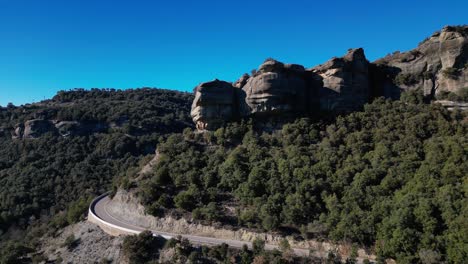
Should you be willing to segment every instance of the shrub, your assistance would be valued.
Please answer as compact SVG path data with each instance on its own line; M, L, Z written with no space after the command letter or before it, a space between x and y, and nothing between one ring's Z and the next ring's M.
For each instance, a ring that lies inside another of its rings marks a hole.
M67 213L67 220L69 224L75 223L82 220L85 216L91 199L81 198L77 201L72 203L69 207Z
M50 226L57 229L60 228L62 228L66 226L68 222L67 221L67 217L65 213L61 212L61 213L56 214L49 223L49 227Z
M461 101L466 102L468 102L468 87L465 87L459 90L461 91L458 92L459 98L460 96Z
M416 76L410 73L399 73L395 78L395 84L400 85L412 85L418 82L419 80L420 79Z
M164 193L159 198L157 202L160 206L167 208L173 207L172 206L172 200L170 196Z
M208 205L202 208L197 208L192 211L192 217L197 220L203 220L214 221L218 220L219 216L219 211L215 202L210 202Z
M281 252L286 252L292 249L291 248L291 247L287 239L283 238L280 242L279 245L279 249L280 247Z
M436 95L436 99L439 100L447 100L448 96L450 92L448 91L441 91Z
M148 214L153 215L151 216L162 217L164 215L164 211L160 206L157 201L145 207L145 212Z
M265 248L265 242L264 240L259 238L255 238L252 243L252 248L254 255L258 255L264 252Z
M10 241L0 247L0 263L10 264L23 263L24 257L24 256L29 253L33 250L29 248L22 244Z
M448 67L442 71L443 76L447 78L453 79L457 79L460 73L461 72L457 69L452 67Z
M164 248L173 248L177 245L178 241L178 240L174 238L170 238L172 239L167 240L164 246Z
M414 89L416 90L410 90L406 91L401 94L400 100L406 103L416 104L420 104L424 102L424 96L422 90L418 89Z
M129 263L145 263L149 261L156 260L160 251L158 250L162 248L162 242L165 240L154 236L150 231L144 231L139 234L125 237L124 239L122 248L124 256L128 259Z
M451 101L460 101L460 97L455 93L453 92L449 92L447 96L447 99Z
M174 197L174 202L176 207L182 209L189 211L191 211L193 210L195 206L195 201L194 203L195 197L188 191L183 191Z
M79 237L77 240L73 234L72 234L68 236L67 236L62 246L66 247L69 251L70 250L74 248L79 244L80 240Z

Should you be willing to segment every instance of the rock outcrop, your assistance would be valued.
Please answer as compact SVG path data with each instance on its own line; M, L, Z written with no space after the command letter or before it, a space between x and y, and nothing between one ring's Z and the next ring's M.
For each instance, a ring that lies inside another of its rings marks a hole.
M197 129L209 129L215 127L226 120L230 120L235 117L237 111L234 88L232 84L224 81L214 80L215 81L206 82L201 84L195 88L195 97L192 106L191 115L196 124Z
M214 129L224 122L252 115L261 116L286 113L301 113L312 114L319 110L336 111L345 111L351 109L357 109L367 102L369 97L368 72L368 63L362 49L352 49L343 58L335 58L324 64L308 70L297 64L284 64L271 58L265 61L252 76L245 74L238 80L232 84L227 82L216 80L200 84L195 89L195 98L192 105L191 115L198 130Z
M442 91L456 92L460 89L468 86L468 26L457 26L455 27L447 26L420 43L418 47L410 51L401 53L396 52L374 62L374 75L379 76L374 79L373 85L376 90L381 92L381 95L394 98L399 96L399 91L411 89L422 89L425 95L432 97Z
M199 130L214 129L225 122L248 116L272 116L284 113L299 113L308 115L321 111L340 113L358 110L373 97L381 96L398 99L402 90L421 89L428 98L434 98L441 91L456 92L468 86L468 26L457 26L455 27L446 27L421 43L416 49L402 53L397 52L371 63L366 59L363 48L350 49L344 57L332 59L321 65L308 69L296 64L285 64L269 58L251 76L245 74L233 84L217 80L201 84L195 88L195 95L191 115Z
M357 49L350 49L344 57L340 58L333 58L324 64L318 66L311 69L313 72L318 74L322 80L323 84L319 89L319 93L320 109L330 111L338 111L342 112L359 109L369 100L369 63L365 57L363 48Z
M41 119L32 119L27 121L23 123L17 124L12 134L12 138L17 139L34 139L39 137L47 133L50 133L55 135L59 135L64 137L78 135L87 135L92 133L96 133L103 132L107 130L109 126L105 123L69 121L64 121Z
M23 124L18 124L15 129L14 131L13 138L23 138L25 139L36 138L46 133L51 132L55 132L53 123L48 120L36 119L32 119L34 120L29 120L27 121Z
M304 102L299 103L306 93L306 82L304 76L305 70L303 66L297 65L284 65L283 63L273 60L266 60L259 68L256 74L248 79L245 84L241 88L245 96L245 102L248 108L242 107L243 111L241 114L244 116L249 114L278 112L295 111L303 111L305 108Z

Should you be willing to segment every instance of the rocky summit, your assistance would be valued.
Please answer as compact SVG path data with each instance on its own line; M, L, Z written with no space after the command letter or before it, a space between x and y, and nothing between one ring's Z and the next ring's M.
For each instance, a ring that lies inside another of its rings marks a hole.
M379 96L398 99L402 91L420 89L430 99L442 91L456 92L468 86L468 26L447 26L419 44L417 48L407 52L396 52L374 62L367 61L363 48L351 49L342 57L335 57L321 65L309 69L297 64L286 64L269 58L249 75L245 74L233 83L218 80L202 83L195 88L195 97L192 105L191 116L199 130L214 129L225 122L253 115L274 115L282 113L293 113L312 114L325 111L339 113L353 111L359 109L372 98Z

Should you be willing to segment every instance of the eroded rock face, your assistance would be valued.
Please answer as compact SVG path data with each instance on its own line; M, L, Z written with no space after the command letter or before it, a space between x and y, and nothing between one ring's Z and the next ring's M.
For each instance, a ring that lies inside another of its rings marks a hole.
M210 82L206 82L201 84L195 88L195 97L192 105L191 114L192 118L196 125L197 129L201 130L214 128L219 124L232 119L237 113L235 102L235 95L234 86L230 83L223 81L215 80Z
M242 115L258 113L267 113L293 111L303 111L305 108L304 102L301 102L306 92L306 83L304 77L305 68L299 65L284 65L283 63L273 60L268 60L260 66L255 76L250 77L246 83L242 88L245 94L245 101L248 107Z
M23 138L37 138L46 133L51 132L55 133L55 128L51 121L47 120L35 119L33 120L29 120L24 123L24 129L22 135Z
M268 116L285 113L295 113L310 114L320 110L347 110L359 108L368 100L368 63L362 49L351 50L344 58L335 58L324 64L309 70L298 64L284 64L278 61L270 59L261 64L253 76L245 74L238 80L232 84L217 80L201 84L195 88L195 97L192 107L191 115L199 130L214 129L224 122L238 118L253 115Z
M446 27L435 33L430 37L420 43L418 47L410 51L402 53L397 52L387 56L374 62L381 72L380 75L384 75L388 78L376 78L373 85L377 89L381 89L383 95L393 94L395 98L399 94L391 91L392 90L422 89L426 95L434 95L442 91L447 91L456 92L460 89L468 86L468 26L459 26L457 27Z
M233 86L237 88L242 88L247 82L250 77L248 74L245 74L241 76L237 81L233 83Z
M62 121L42 119L33 119L16 125L14 130L12 133L12 139L32 139L37 138L47 133L51 133L55 135L59 135L64 137L71 136L86 135L94 133L104 132L108 129L108 125L104 123L91 122L66 121Z
M398 52L372 63L367 62L363 49L350 49L344 57L332 59L323 64L307 70L301 65L293 64L284 64L272 59L267 60L250 76L246 74L232 84L218 80L202 84L195 89L195 99L192 106L192 117L198 129L214 129L223 122L252 115L275 115L288 112L307 114L313 114L317 111L346 112L358 110L372 98L383 96L387 98L399 98L401 91L412 89L423 89L425 94L432 98L441 91L457 92L468 85L468 26L459 26L455 27L446 27L421 43L416 49L403 53Z
M310 70L315 73L322 79L323 85L319 90L320 109L330 111L348 111L358 109L369 100L369 73L368 69L369 63L366 58L363 49L350 49L346 55L341 58L333 58L327 62Z

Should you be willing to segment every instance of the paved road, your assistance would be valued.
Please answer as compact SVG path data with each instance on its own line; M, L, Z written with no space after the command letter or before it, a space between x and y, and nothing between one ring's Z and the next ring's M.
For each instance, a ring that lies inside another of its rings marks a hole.
M99 200L90 208L96 216L105 222L124 228L137 232L143 231L148 229L143 227L134 225L116 216L111 214L107 209L110 199L108 196L104 196ZM151 230L153 234L162 236L167 239L172 237L176 237L180 235L195 244L202 245L220 245L224 243L232 247L241 248L245 243L250 249L253 245L249 242L236 240L220 239L209 237L181 234L171 233ZM309 250L303 249L294 248L295 255L305 256L309 256ZM267 244L264 248L268 250L279 249L277 245L271 245Z

